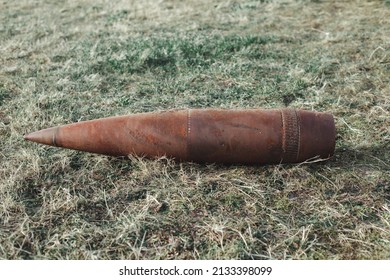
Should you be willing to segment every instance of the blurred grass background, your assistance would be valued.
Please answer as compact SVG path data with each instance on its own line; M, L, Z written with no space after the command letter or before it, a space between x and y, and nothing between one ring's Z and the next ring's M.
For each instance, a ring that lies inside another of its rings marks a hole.
M0 258L7 259L389 259L390 255L390 9L388 1L258 1L252 0L218 1L193 0L129 1L85 0L81 1L21 0L0 2L0 231ZM224 108L275 108L284 106L330 112L335 116L338 136L335 156L328 162L313 164L264 166L229 166L176 163L168 159L148 160L136 158L124 160L25 143L22 137L25 133L52 126L102 117L168 109L217 107Z

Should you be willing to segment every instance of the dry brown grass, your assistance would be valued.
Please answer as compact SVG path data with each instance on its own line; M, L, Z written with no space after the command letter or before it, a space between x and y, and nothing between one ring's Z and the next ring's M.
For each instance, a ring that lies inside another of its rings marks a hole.
M0 225L0 258L7 259L318 259L390 259L390 5L385 1L166 1L21 1L0 2ZM46 147L24 142L21 135L38 129L86 119L154 110L210 106L227 108L250 107L268 108L286 106L332 112L336 119L338 135L335 157L327 162L278 166L228 166L176 163L169 159L149 160L135 158L124 160Z

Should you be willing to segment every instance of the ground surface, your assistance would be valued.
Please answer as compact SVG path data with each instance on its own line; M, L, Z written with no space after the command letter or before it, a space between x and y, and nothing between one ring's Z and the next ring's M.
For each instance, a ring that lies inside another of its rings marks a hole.
M91 1L0 1L0 258L9 259L349 259L390 259L390 1L177 1ZM24 141L23 134L40 129L77 121L109 116L176 108L220 107L225 108L276 108L285 106L331 112L335 116L338 136L335 156L326 162L312 164L273 166L226 166L179 163L164 159L154 161L142 159L123 160L42 146Z

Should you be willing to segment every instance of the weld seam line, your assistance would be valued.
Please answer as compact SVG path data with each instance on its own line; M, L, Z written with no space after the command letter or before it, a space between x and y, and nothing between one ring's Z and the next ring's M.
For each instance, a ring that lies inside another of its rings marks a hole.
M187 112L187 139L186 156L188 161L190 154L190 148L191 140L190 142L191 132L191 109L188 109Z

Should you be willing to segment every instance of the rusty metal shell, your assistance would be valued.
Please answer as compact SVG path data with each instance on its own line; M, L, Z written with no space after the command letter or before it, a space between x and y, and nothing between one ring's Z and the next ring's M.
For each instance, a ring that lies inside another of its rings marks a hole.
M48 145L107 155L118 156L134 155L152 158L164 156L171 157L181 161L228 163L251 164L290 163L301 162L315 157L328 158L333 155L335 146L335 126L332 114L309 111L290 109L274 109L268 110L256 109L234 110L212 109L190 109L188 110L169 111L154 113L144 113L86 121L42 130L26 135L25 139Z

